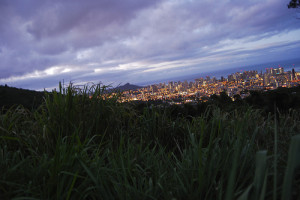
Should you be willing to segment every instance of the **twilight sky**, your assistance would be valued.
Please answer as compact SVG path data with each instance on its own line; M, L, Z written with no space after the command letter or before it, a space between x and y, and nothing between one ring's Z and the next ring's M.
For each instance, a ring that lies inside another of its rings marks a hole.
M295 58L300 58L300 28L299 9L287 9L288 0L224 0L220 1L202 0L65 0L0 0L0 85L5 85L36 90L51 89L58 86L58 82L64 80L65 84L70 81L76 84L83 84L89 82L119 85L127 82L138 84L175 77L255 64Z

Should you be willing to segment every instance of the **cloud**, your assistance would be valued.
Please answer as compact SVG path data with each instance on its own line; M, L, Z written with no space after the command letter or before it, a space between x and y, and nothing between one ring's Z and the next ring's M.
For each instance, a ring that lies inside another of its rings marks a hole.
M287 9L286 2L280 0L222 1L217 3L212 1L158 0L147 1L129 0L102 1L92 0L68 0L64 1L54 0L37 1L31 0L26 1L20 0L11 1L7 0L1 0L0 5L0 63L0 82L11 80L12 84L26 80L26 86L34 87L36 80L47 79L55 81L63 79L77 80L81 82L99 80L108 81L139 82L143 77L154 80L157 73L162 73L158 76L172 76L183 73L195 73L191 70L205 70L205 65L210 64L213 68L222 67L219 63L226 62L234 57L249 62L259 62L258 57L264 63L263 57L257 54L265 55L264 58L272 59L275 49L282 52L285 47L292 52L299 48L297 35L300 28L299 21L293 16L295 11ZM69 66L68 71L61 71L62 66ZM57 76L46 73L53 70ZM29 80L35 80L31 86ZM34 73L36 77L27 76ZM288 54L284 52L281 57Z

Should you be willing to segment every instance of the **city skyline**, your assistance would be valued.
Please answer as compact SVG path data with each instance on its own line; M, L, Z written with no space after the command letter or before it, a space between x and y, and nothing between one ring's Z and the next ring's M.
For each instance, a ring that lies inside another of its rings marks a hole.
M121 102L134 101L162 101L165 103L173 104L194 103L205 102L213 95L218 95L222 92L224 92L233 100L240 98L242 99L249 96L251 91L263 91L276 89L279 87L283 87L288 88L298 86L300 85L300 72L295 71L293 67L291 71L285 71L284 67L266 68L264 72L262 71L252 70L240 72L235 72L219 78L207 76L198 78L193 81L172 81L159 83L140 88L134 89L133 90L129 89L122 91L120 99ZM108 96L119 94L118 88L116 93L109 93Z
M233 0L216 3L207 1L162 0L146 1L123 0L113 1L98 1L94 0L82 1L60 1L56 0L37 2L32 0L24 1L19 0L13 1L2 0L0 4L0 10L3 16L0 20L0 85L7 84L11 86L35 90L52 89L57 87L59 81L72 82L76 84L83 84L89 82L109 84L116 84L129 82L134 84L166 79L176 77L228 69L236 67L276 61L300 58L300 21L297 17L298 11L286 8L289 1L275 0L253 1L239 1Z

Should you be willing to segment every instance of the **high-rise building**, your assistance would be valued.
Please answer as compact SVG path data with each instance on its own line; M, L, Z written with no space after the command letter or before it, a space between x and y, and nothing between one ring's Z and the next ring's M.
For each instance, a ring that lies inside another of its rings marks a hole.
M264 74L263 81L264 86L266 86L270 83L270 79L269 74L265 73L267 74Z
M294 67L292 70L291 79L294 80L296 79Z
M230 82L234 81L234 78L232 74L230 75L228 75L228 81Z
M282 74L284 73L284 68L280 67L279 68L279 73Z

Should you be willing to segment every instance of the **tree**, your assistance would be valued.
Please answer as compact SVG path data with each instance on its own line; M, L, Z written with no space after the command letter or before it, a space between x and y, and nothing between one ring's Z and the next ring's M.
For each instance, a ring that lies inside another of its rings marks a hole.
M300 8L300 0L291 0L289 4L288 3L288 8Z

